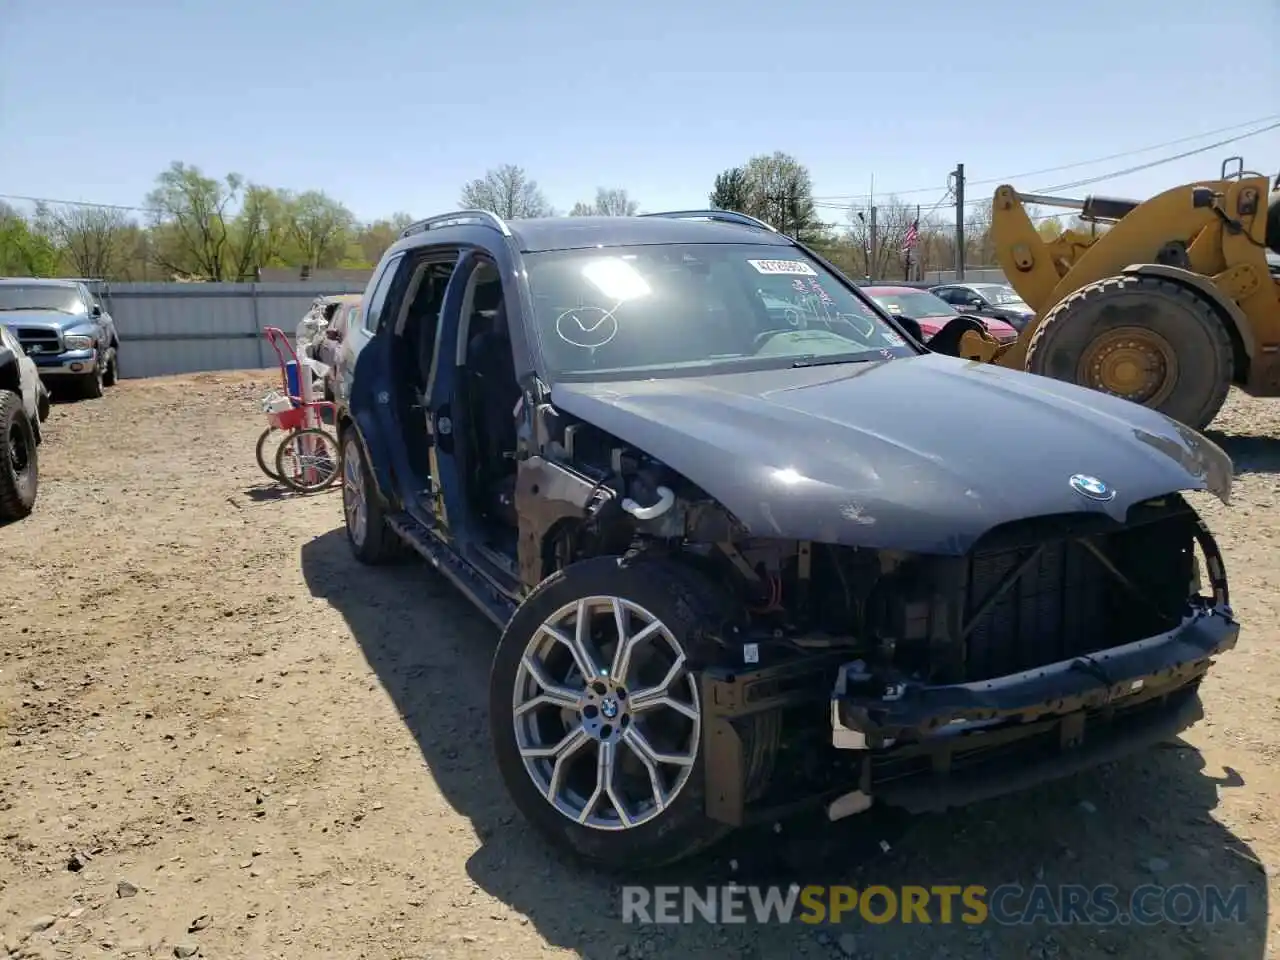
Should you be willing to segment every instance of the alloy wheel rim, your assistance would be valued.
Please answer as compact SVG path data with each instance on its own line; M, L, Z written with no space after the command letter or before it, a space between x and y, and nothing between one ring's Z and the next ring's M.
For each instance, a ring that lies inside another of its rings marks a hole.
M365 539L367 527L367 513L364 482L359 454L352 442L348 440L343 458L343 490L344 510L348 529L356 546L362 545Z
M637 828L663 813L687 785L696 759L702 729L698 687L681 644L660 619L638 604L615 596L589 596L560 607L537 628L523 652L514 685L513 712L517 748L526 771L545 800L564 817L591 829L617 831Z

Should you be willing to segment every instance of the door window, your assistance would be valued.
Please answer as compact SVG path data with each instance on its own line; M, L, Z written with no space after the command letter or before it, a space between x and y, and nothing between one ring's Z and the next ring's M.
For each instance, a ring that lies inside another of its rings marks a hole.
M370 334L376 333L379 327L389 289L403 258L402 253L389 261L384 268L369 299L363 320L363 329Z

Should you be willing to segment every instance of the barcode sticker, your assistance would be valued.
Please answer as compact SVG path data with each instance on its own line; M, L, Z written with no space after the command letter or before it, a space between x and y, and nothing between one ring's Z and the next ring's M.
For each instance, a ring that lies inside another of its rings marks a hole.
M747 261L758 273L769 275L786 275L817 276L816 271L808 264L802 261L794 260L761 260L751 259Z

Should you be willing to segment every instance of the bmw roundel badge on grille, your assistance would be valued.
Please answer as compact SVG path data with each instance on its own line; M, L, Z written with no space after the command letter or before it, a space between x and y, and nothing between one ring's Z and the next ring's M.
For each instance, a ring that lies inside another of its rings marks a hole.
M1097 501L1110 501L1115 497L1116 491L1098 478L1081 474L1076 474L1071 477L1069 481L1070 486L1078 493L1087 498Z

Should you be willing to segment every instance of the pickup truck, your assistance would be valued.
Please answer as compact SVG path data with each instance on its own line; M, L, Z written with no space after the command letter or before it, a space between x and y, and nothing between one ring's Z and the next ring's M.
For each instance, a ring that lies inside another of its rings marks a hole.
M26 355L33 361L46 385L71 382L82 396L89 398L101 397L105 387L113 385L118 377L119 340L114 321L82 281L65 279L0 278L0 322L14 333Z

